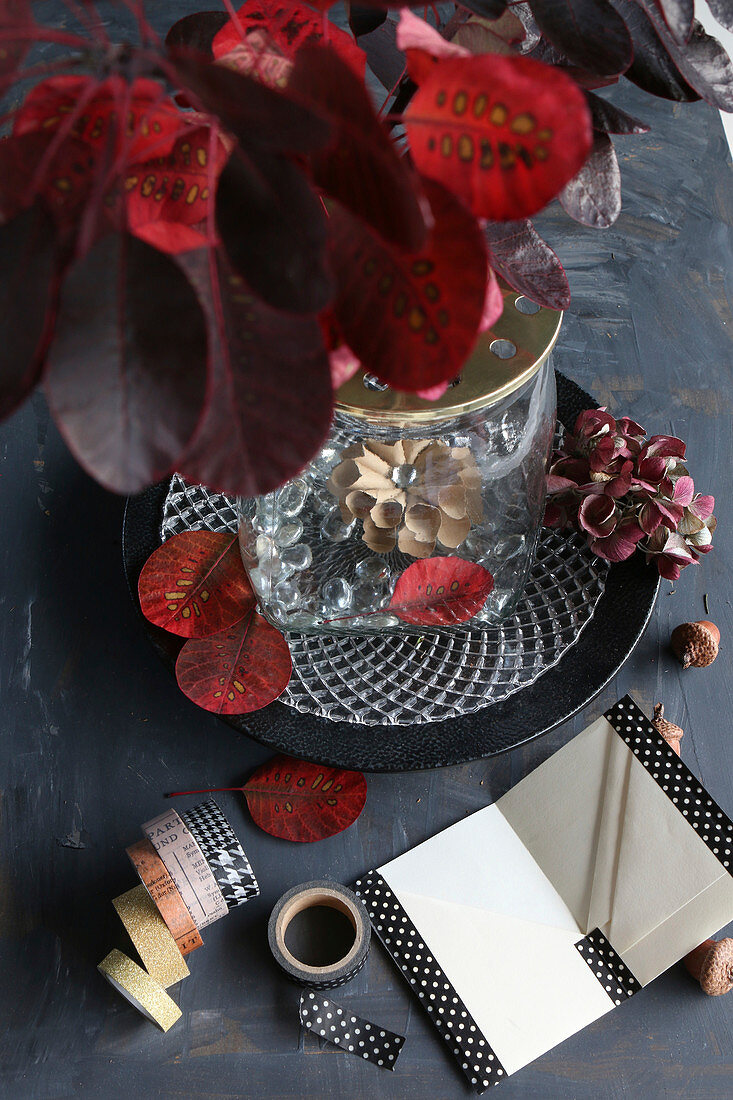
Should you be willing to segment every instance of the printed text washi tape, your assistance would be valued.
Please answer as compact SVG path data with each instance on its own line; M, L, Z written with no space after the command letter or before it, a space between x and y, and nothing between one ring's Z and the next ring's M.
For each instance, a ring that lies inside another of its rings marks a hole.
M207 862L194 838L178 813L171 809L144 824L142 828L168 870L197 927L202 929L228 913L228 909Z

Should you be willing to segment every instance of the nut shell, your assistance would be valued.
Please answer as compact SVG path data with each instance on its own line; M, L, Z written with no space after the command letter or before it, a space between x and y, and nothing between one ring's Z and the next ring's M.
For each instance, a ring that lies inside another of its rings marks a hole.
M710 996L719 996L728 992L733 986L733 939L725 938L719 941L707 940L685 958L685 965L692 976L698 978L703 991Z
M662 703L656 703L654 709L654 715L652 720L652 724L657 731L677 754L680 755L680 741L684 734L682 728L664 718L664 707Z
M692 667L705 667L711 664L717 657L719 648L720 634L718 629L713 623L706 621L679 624L671 634L671 647L685 669Z

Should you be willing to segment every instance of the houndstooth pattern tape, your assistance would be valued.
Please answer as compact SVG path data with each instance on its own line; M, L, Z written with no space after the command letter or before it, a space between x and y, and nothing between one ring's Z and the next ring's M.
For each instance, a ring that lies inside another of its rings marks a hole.
M252 868L226 817L213 799L208 800L182 813L181 816L200 847L229 909L234 908L259 895L260 890Z

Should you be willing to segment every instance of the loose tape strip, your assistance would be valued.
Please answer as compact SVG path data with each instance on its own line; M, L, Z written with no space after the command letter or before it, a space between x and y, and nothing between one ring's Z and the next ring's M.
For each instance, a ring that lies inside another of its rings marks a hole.
M317 992L304 991L300 998L300 1019L303 1026L330 1042L381 1067L393 1070L406 1038L358 1016Z
M246 855L226 817L213 799L208 800L180 814L201 849L229 909L240 905L259 894L259 886Z
M144 839L125 849L142 882L174 939L182 955L186 955L203 944L201 936L183 900L165 866L148 839Z
M317 880L294 887L283 895L276 904L270 916L268 927L268 941L274 958L291 980L313 989L328 989L338 987L351 980L365 964L370 945L370 924L366 908L353 892L338 884L327 880ZM287 927L297 914L312 907L325 907L335 909L347 917L354 930L353 944L343 958L329 965L315 966L307 964L296 958L285 943Z
M119 950L113 949L97 967L111 985L147 1018L156 1024L166 1033L181 1016L182 1012L157 981Z
M164 988L170 987L189 975L189 970L175 941L157 908L142 884L112 900L113 904L150 976Z
M209 866L196 841L178 813L171 809L144 824L142 828L168 870L198 929L202 929L228 913L228 908Z

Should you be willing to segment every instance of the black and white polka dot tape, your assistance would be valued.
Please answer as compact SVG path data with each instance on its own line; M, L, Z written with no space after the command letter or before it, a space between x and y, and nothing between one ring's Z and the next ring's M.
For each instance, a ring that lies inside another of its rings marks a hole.
M503 1080L507 1074L482 1032L427 947L396 896L378 872L370 872L355 883L354 890L366 905L373 928L430 1016L435 1026L454 1054L475 1091L480 1093Z
M300 1019L303 1026L342 1049L384 1068L393 1070L398 1057L405 1042L405 1038L360 1017L317 992L310 991L301 993L300 1004Z
M642 987L628 967L623 962L599 929L594 929L575 945L578 951L605 990L609 997L617 1006L636 993L640 991Z
M186 811L182 812L181 816L198 844L229 909L234 908L259 895L259 887L251 866L230 824L218 805L213 799L209 799Z
M657 732L639 708L627 694L604 715L639 761L656 781L710 850L729 873L733 874L733 823L709 795L674 751Z

